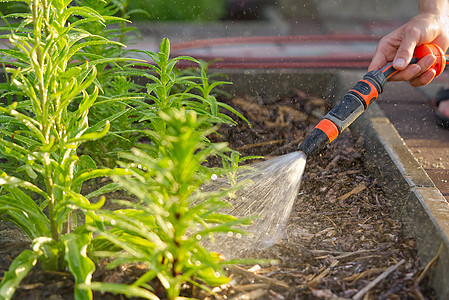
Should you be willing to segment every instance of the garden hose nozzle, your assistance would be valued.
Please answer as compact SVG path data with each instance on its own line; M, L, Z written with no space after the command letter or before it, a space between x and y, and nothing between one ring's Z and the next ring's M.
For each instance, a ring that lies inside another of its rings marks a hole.
M388 79L398 71L393 67L392 63L389 63L381 69L368 72L363 78L356 83L354 87L347 92L336 106L326 115L323 118L299 146L299 150L304 152L308 156L318 154L344 130L356 120L378 97L383 91L386 85ZM419 62L418 60L432 53L437 58L435 63L430 67L436 71L436 77L442 73L446 64L446 58L441 48L434 44L424 44L419 46L415 49L411 64Z

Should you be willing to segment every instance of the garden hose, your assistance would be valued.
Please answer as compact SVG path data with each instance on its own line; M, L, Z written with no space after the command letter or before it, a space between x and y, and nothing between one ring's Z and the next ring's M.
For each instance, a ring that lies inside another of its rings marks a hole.
M344 130L358 118L378 97L383 91L389 78L398 72L390 62L381 69L368 72L363 78L356 83L354 87L347 92L340 101L329 113L325 115L312 131L299 146L299 150L303 152L308 156L318 154ZM417 63L419 59L431 54L437 58L435 62L430 68L436 71L435 77L439 76L444 70L446 63L446 58L444 53L440 47L434 44L423 44L416 48L410 64Z

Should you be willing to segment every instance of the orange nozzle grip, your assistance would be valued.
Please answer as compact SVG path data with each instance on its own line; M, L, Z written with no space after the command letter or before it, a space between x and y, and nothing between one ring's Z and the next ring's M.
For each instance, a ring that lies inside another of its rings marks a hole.
M425 43L415 48L413 56L419 59L420 59L430 54L434 55L436 57L436 61L430 68L430 69L434 69L436 72L435 78L436 77L438 76L444 71L446 63L445 54L441 48L438 45L430 43Z

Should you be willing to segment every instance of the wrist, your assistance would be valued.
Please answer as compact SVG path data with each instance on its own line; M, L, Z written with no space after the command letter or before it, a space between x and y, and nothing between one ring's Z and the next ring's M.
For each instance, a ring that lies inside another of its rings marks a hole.
M419 13L427 14L444 15L449 15L449 1L445 0L420 0L419 3Z

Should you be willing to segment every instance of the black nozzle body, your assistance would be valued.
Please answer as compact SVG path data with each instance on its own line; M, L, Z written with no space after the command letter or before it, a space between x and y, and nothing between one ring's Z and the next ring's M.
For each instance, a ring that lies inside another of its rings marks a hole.
M367 72L363 78L357 82L353 89L349 90L343 97L338 104L334 106L330 112L324 116L320 122L299 146L299 150L303 151L308 156L318 154L343 131L359 117L377 98L383 91L387 82L387 78L381 70Z

